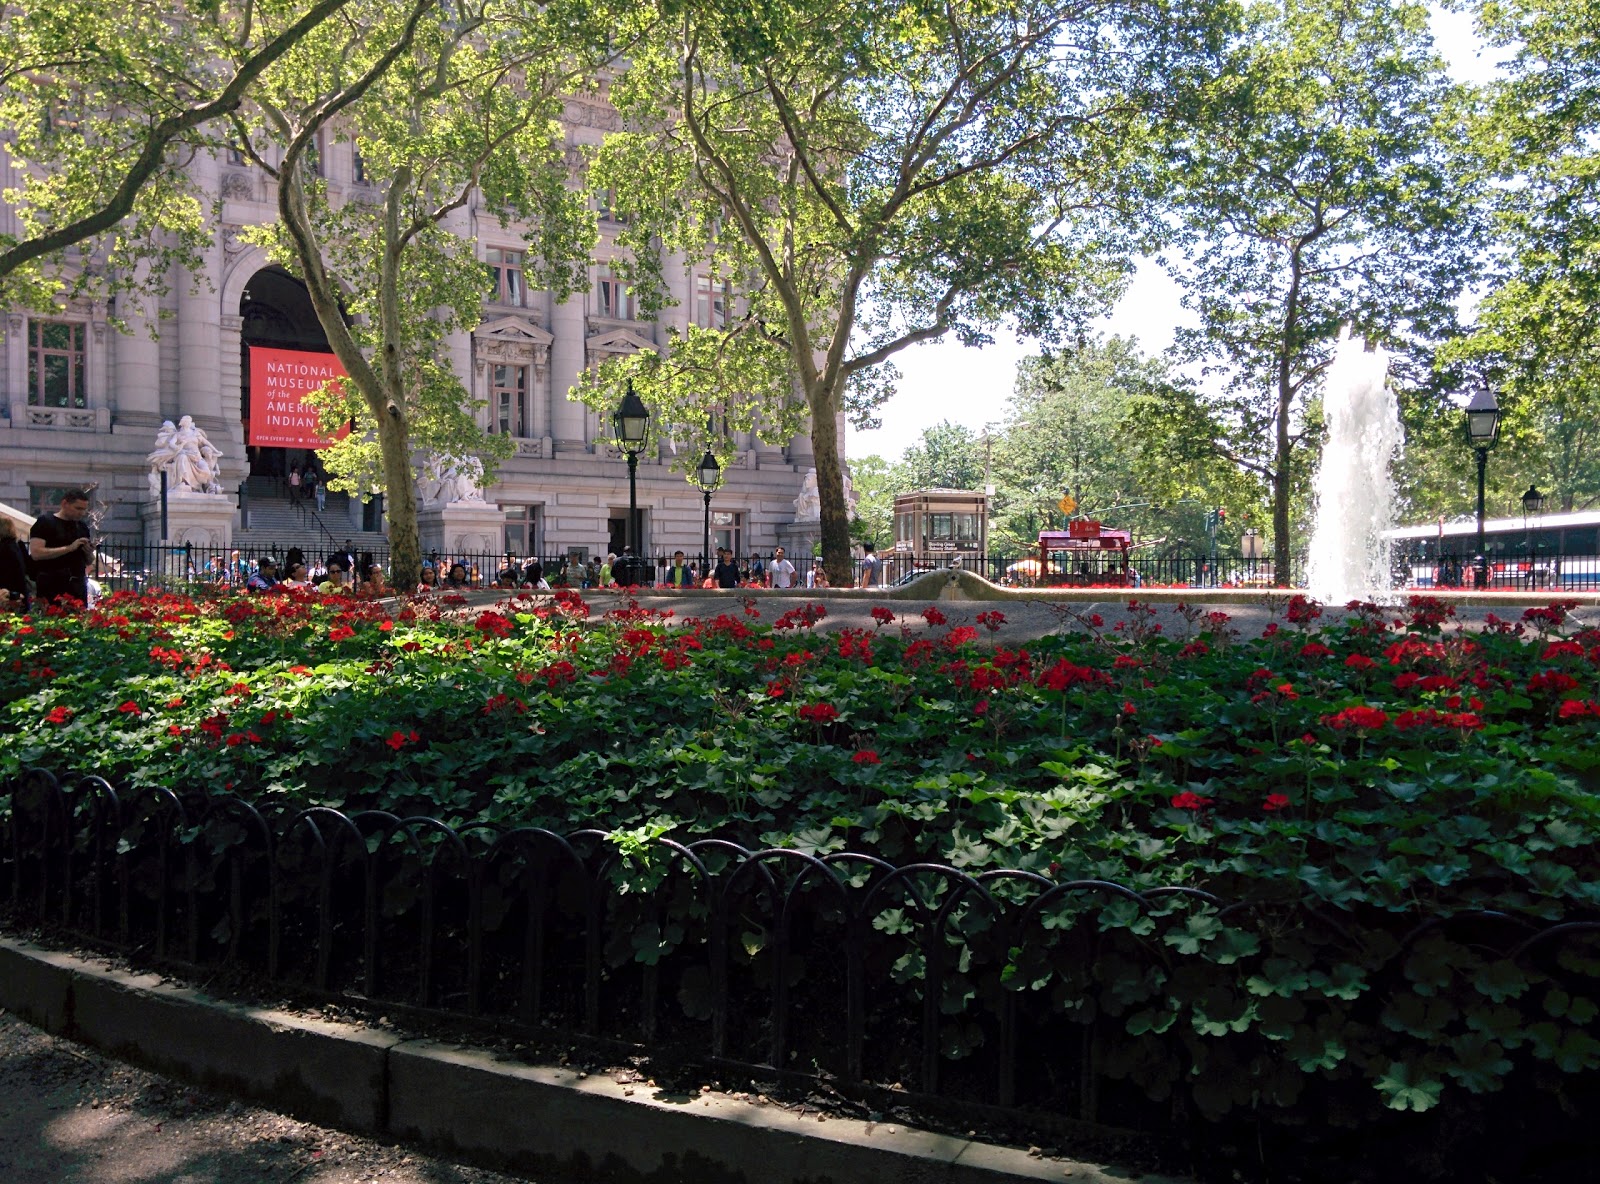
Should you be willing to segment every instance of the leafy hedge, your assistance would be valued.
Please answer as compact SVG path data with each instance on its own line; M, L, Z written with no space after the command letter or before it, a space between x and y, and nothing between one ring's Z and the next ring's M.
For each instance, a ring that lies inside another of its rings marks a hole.
M1204 1113L1301 1105L1317 1090L1320 1121L1362 1121L1372 1101L1414 1112L1517 1081L1558 1106L1600 1067L1596 998L1600 938L1580 925L1511 955L1523 938L1555 923L1599 920L1600 630L1575 628L1561 603L1474 632L1455 626L1449 608L1420 597L1401 610L1358 604L1334 625L1299 597L1259 638L1242 638L1224 613L1187 609L1180 637L1164 633L1145 604L1032 643L1010 645L1002 611L951 622L938 607L910 617L875 608L876 629L818 630L826 608L807 605L768 623L751 601L736 613L680 621L634 606L593 619L581 596L565 593L486 609L287 597L199 602L171 596L113 596L91 614L0 619L1 774L40 764L132 784L229 790L263 802L428 813L451 823L609 828L630 854L631 875L651 879L650 838L719 835L751 845L868 852L900 864L931 859L973 873L1003 869L1152 890L1177 885L1216 896L1170 895L1154 911L1092 893L1062 895L1032 940L1000 950L981 917L963 907L949 921L945 1057L961 1059L985 1038L967 1018L1005 992L1064 1021L1095 1025L1099 1068L1157 1098L1179 1089ZM914 987L922 969L910 954L894 972ZM1089 961L1080 940L1084 921L1100 937ZM880 930L908 924L886 909ZM994 891L1034 892L1022 878Z

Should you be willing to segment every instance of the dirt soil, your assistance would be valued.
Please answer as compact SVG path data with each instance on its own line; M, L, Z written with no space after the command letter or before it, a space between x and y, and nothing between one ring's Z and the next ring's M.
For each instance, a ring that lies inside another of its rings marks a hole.
M396 1144L355 1136L298 1121L132 1067L36 1029L13 1016L0 1011L0 1181L11 1184L370 1184L517 1184L528 1179L457 1165Z

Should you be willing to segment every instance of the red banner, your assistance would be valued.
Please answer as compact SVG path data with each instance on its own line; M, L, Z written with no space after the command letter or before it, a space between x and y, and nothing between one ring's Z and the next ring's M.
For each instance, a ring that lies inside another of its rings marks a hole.
M305 395L321 388L331 379L346 375L335 354L250 346L250 408L247 443L259 446L318 449L349 433L346 425L330 439L320 434L318 412L301 403Z

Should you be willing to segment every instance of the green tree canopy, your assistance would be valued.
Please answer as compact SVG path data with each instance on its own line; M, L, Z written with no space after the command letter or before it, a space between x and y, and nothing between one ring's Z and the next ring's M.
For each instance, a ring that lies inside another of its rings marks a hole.
M1224 69L1192 109L1192 121L1170 150L1176 207L1186 229L1185 249L1170 263L1200 324L1178 333L1177 355L1220 382L1222 394L1190 416L1195 429L1209 422L1219 429L1209 446L1272 486L1274 552L1291 554L1291 510L1296 484L1306 477L1301 446L1321 431L1308 414L1342 326L1429 366L1434 343L1454 326L1456 300L1471 277L1481 230L1473 214L1477 190L1467 184L1456 153L1468 97L1450 84L1429 40L1425 5L1387 0L1278 0L1251 5Z
M159 291L172 264L198 265L197 247L209 239L204 195L195 192L185 168L193 152L215 146L227 137L227 118L273 65L352 0L254 0L247 4L165 0L109 5L99 0L54 0L6 6L0 14L0 130L22 180L5 196L16 212L22 233L0 235L0 296L9 307L49 308L60 300L63 291L104 295L135 285Z
M386 490L396 583L415 581L420 561L414 485L419 451L482 461L487 480L507 441L481 432L472 402L445 349L448 334L478 324L488 281L472 241L453 220L476 194L486 209L526 227L529 278L561 299L584 282L597 227L584 190L574 182L559 118L564 98L596 82L604 65L629 44L630 17L581 0L458 0L441 20L436 0L411 0L399 9L387 0L357 0L341 21L309 39L276 71L238 123L257 159L278 181L279 222L257 233L305 281L318 317L350 379L323 391L321 407L325 426L356 419L359 429L323 454L336 485ZM322 130L353 139L373 183L365 193L336 204L306 161Z
M892 386L891 359L905 346L948 336L979 345L1003 322L1050 342L1071 336L1115 295L1152 221L1142 196L1151 128L1178 77L1203 55L1209 10L1111 0L957 0L936 6L852 0L773 0L756 8L716 2L678 6L671 34L637 52L611 91L631 131L610 138L595 170L632 217L633 274L647 311L661 306L663 249L683 251L702 269L733 282L743 295L727 325L689 329L666 356L644 355L616 363L584 392L594 406L611 406L628 377L670 429L695 439L710 410L731 428L785 440L809 420L821 494L824 552L829 565L846 562L849 535L835 431L841 413L865 418Z
M1506 77L1489 88L1489 100L1475 126L1472 142L1492 180L1497 237L1493 286L1479 306L1475 333L1446 352L1447 367L1459 381L1488 380L1496 387L1507 416L1492 470L1490 500L1509 510L1527 483L1540 483L1560 510L1586 509L1600 500L1600 317L1600 149L1600 50L1594 35L1600 15L1593 3L1506 0L1479 6L1480 31L1491 44L1513 51ZM1440 466L1465 467L1463 458L1453 456Z

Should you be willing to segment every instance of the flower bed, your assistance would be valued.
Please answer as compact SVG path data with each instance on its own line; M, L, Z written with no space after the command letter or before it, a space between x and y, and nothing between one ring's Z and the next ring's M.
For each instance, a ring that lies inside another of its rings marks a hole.
M630 607L595 619L576 593L485 609L284 597L203 602L117 595L86 615L0 618L1 775L39 764L127 784L234 792L259 803L430 814L452 824L613 830L645 883L650 838L723 836L751 846L870 853L900 865L928 859L972 873L1014 871L995 891L1031 891L1027 876L1203 890L1235 908L1174 894L1155 915L1114 901L1062 902L1034 943L988 952L980 917L956 914L941 1005L953 1019L945 1056L958 1061L983 1034L960 1017L1009 991L1072 1016L1070 983L1095 980L1097 1020L1115 1020L1100 1068L1158 1097L1182 1085L1202 1112L1301 1103L1307 1085L1333 1090L1348 1121L1365 1115L1364 1097L1410 1111L1500 1089L1511 1073L1548 1099L1600 1068L1593 985L1600 948L1587 931L1516 954L1420 921L1493 909L1530 928L1599 918L1600 632L1573 629L1561 604L1471 633L1454 627L1448 607L1421 597L1399 611L1363 605L1325 627L1317 605L1297 598L1261 638L1241 638L1225 614L1186 609L1183 636L1166 636L1136 600L1110 620L1084 617L1081 631L1010 645L1002 612L951 621L939 607L909 616L874 608L875 629L818 630L826 609L808 604L767 622L756 607L697 621ZM1087 918L1101 945L1091 965L1067 931ZM1190 961L1131 961L1116 951L1119 939ZM914 986L922 968L910 957L894 973Z

